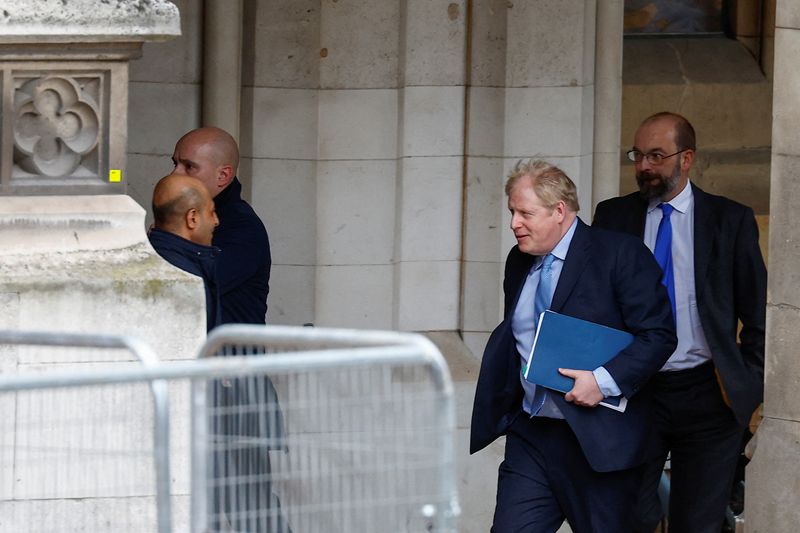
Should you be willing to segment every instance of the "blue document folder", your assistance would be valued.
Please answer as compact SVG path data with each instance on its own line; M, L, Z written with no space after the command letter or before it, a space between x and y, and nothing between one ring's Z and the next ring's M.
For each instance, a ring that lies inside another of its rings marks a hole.
M572 389L574 380L560 374L557 368L566 368L592 371L609 361L633 341L633 335L627 332L561 314L549 310L542 313L525 373L525 378L532 383L565 393ZM607 398L600 404L623 412L627 402L624 397L618 398Z

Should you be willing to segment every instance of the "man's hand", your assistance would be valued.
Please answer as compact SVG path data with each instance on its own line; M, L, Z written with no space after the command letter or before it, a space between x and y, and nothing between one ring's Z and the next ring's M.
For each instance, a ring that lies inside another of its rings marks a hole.
M591 371L559 368L559 373L575 380L573 388L565 396L565 400L581 406L590 407L596 406L604 397Z

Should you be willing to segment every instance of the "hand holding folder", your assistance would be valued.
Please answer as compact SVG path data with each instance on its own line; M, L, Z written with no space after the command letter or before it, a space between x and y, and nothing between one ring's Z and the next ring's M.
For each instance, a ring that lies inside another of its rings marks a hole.
M572 389L574 380L559 373L558 368L566 368L591 371L605 364L633 341L633 336L627 332L561 314L549 310L542 313L524 376L529 382L555 390L566 393ZM599 404L624 413L628 399L621 397L606 398Z

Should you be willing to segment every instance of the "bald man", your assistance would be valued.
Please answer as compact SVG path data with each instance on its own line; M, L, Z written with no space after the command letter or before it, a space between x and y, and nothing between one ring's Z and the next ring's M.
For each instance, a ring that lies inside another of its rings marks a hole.
M217 262L217 272L222 310L221 323L235 323L266 324L266 319L271 259L268 236L263 223L249 204L241 198L241 184L236 176L239 162L239 152L235 140L224 130L214 127L204 127L188 132L177 142L172 159L174 164L173 175L184 175L198 180L213 197L220 224L214 233L212 243L223 251Z
M160 256L175 266L189 273L199 276L203 279L206 293L207 327L209 331L220 323L221 311L217 287L215 262L219 252L212 244L214 230L218 223L214 202L205 187L194 178L178 175L171 175L161 179L154 189L152 205L155 220L154 225L149 234L150 243Z
M215 383L212 400L219 413L211 419L211 437L221 439L212 466L212 477L219 481L212 485L209 531L227 531L269 533L291 533L291 529L280 511L280 501L272 490L272 479L268 449L282 449L283 421L276 392L270 380L264 376L250 376L230 380L227 384ZM239 160L239 152L235 140L224 130L214 127L204 127L186 133L176 144L173 156L174 169L172 175L185 175L204 188L213 200L219 220L211 243L221 251L215 261L221 306L220 324L232 323L265 324L271 262L268 236L263 223L248 203L241 198L241 185L236 176Z

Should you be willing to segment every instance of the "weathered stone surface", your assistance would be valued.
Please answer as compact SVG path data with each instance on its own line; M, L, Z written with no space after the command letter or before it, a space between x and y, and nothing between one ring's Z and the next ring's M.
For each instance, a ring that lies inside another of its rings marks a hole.
M462 218L462 206L461 197L463 160L459 157L413 157L404 159L399 163L400 179L398 213L399 221L395 236L399 246L394 255L396 259L403 261L420 261L431 260L457 261L461 253L461 236L460 225ZM437 231L429 231L434 227Z
M800 404L797 400L796 392L800 387L800 360L797 356L797 348L800 344L800 330L797 326L800 322L800 309L778 302L769 302L767 309L767 330L765 371L765 416L800 421ZM769 294L772 298L775 291L771 290ZM781 273L773 277L782 277Z
M747 533L770 533L795 531L800 521L800 478L797 474L797 458L800 454L800 423L796 420L784 420L767 417L762 422L757 433L757 446L753 457L746 470L745 524Z
M180 12L180 35L168 41L152 41L142 44L141 58L130 63L130 77L132 81L141 82L154 82L163 83L167 81L174 83L200 83L203 77L202 68L202 50L203 44L202 25L203 13L201 7L204 0L172 0Z
M541 0L536 2L507 2L507 56L505 85L509 87L569 87L582 86L593 83L584 56L584 44L587 39L590 47L594 46L593 35L586 35L587 26L594 28L594 12L586 8L591 4L580 0Z
M506 80L506 54L508 13L513 5L506 0L475 0L471 2L472 16L472 26L468 36L471 40L472 58L468 67L471 87L503 87Z
M399 2L340 2L327 0L322 3L320 19L321 28L319 39L320 47L319 80L321 88L340 89L394 88L398 86L399 45L400 29Z
M800 230L795 223L797 206L800 205L800 188L796 177L800 171L800 156L784 156L777 153L773 155L770 225L775 230L769 235L770 261L768 300L770 304L800 308L800 272L797 267L800 257ZM789 350L796 348L797 344L788 343L785 348Z
M66 252L122 249L147 242L141 227L143 210L124 196L100 196L68 197L48 196L33 199L29 197L6 197L0 205L0 247L4 256L44 253L50 254ZM37 264L30 267L45 270L45 265Z
M179 11L174 4L165 0L117 0L113 1L79 0L52 1L48 0L0 0L0 43L83 42L102 42L165 39L180 35Z
M120 196L12 197L0 201L0 329L131 336L145 341L162 360L192 359L205 337L205 305L202 281L164 262L149 245L144 229L144 212L130 197ZM0 424L0 530L39 531L58 529L99 530L96 524L109 524L107 531L153 530L155 485L152 455L153 438L152 397L146 384L40 390L0 395L0 407L6 415ZM52 371L77 372L139 364L134 353L123 350L24 346L0 349L0 373L44 374ZM185 382L170 385L172 429L172 494L188 494L188 390ZM176 514L176 524L186 524L185 496L183 506Z
M776 7L774 0L771 2L766 2L766 4L773 4L772 9L776 9L775 16L775 23L777 27L784 28L800 29L800 4L792 1L778 1Z
M457 86L465 84L465 60L464 45L468 3L463 0L410 0L401 4L405 6L406 32L404 42L404 66L403 77L405 86Z
M70 500L10 501L0 501L0 528L4 531L26 532L31 531L86 531L101 532L130 531L157 531L155 498L151 496L140 496L132 498L93 498ZM189 498L186 494L172 497L173 523L174 529L188 529L189 519Z
M454 331L458 329L459 294L459 261L403 261L395 264L396 294L396 323L392 327L407 331L422 331L428 329L450 330Z
M316 270L314 304L315 302L315 324L321 326L348 327L371 329L393 329L394 288L394 267L389 264L340 265L318 266Z
M0 204L0 294L18 294L13 310L1 315L0 329L44 330L73 332L120 333L145 339L167 358L191 358L204 336L204 294L201 280L172 266L158 256L150 246L144 231L144 211L129 196L30 197L9 197ZM153 320L161 313L170 320L164 321Z
M700 152L707 150L737 150L770 147L772 135L772 124L770 114L772 103L772 86L765 80L759 83L730 84L724 83L690 83L683 85L662 83L638 84L626 83L623 89L623 112L621 135L621 145L624 152L631 148L635 132L642 120L654 113L667 110L680 113L691 121L697 135L697 145ZM726 109L726 113L719 113L718 109Z
M795 67L797 58L800 54L800 30L777 28L775 38L775 82L773 96L774 107L781 112L773 114L773 144L774 153L784 155L800 155L800 145L797 141L797 131L796 126L800 120L800 110L796 104L800 95L800 72Z
M320 21L322 8L320 0L273 0L269 1L244 2L245 25L243 35L242 81L244 86L312 89L319 85L320 61L325 61L320 56Z
M402 92L402 153L402 157L417 156L460 156L464 151L463 127L464 121L464 88L459 86L451 87L406 87Z
M396 165L394 161L365 160L361 161L330 161L317 163L317 225L316 230L318 263L326 265L378 265L391 263L394 252L396 190L395 185ZM366 201L353 191L371 190L371 200Z
M624 79L626 84L669 84L706 83L760 83L765 79L756 62L744 46L737 41L724 37L703 39L671 37L654 39L631 39L623 42L623 63Z

